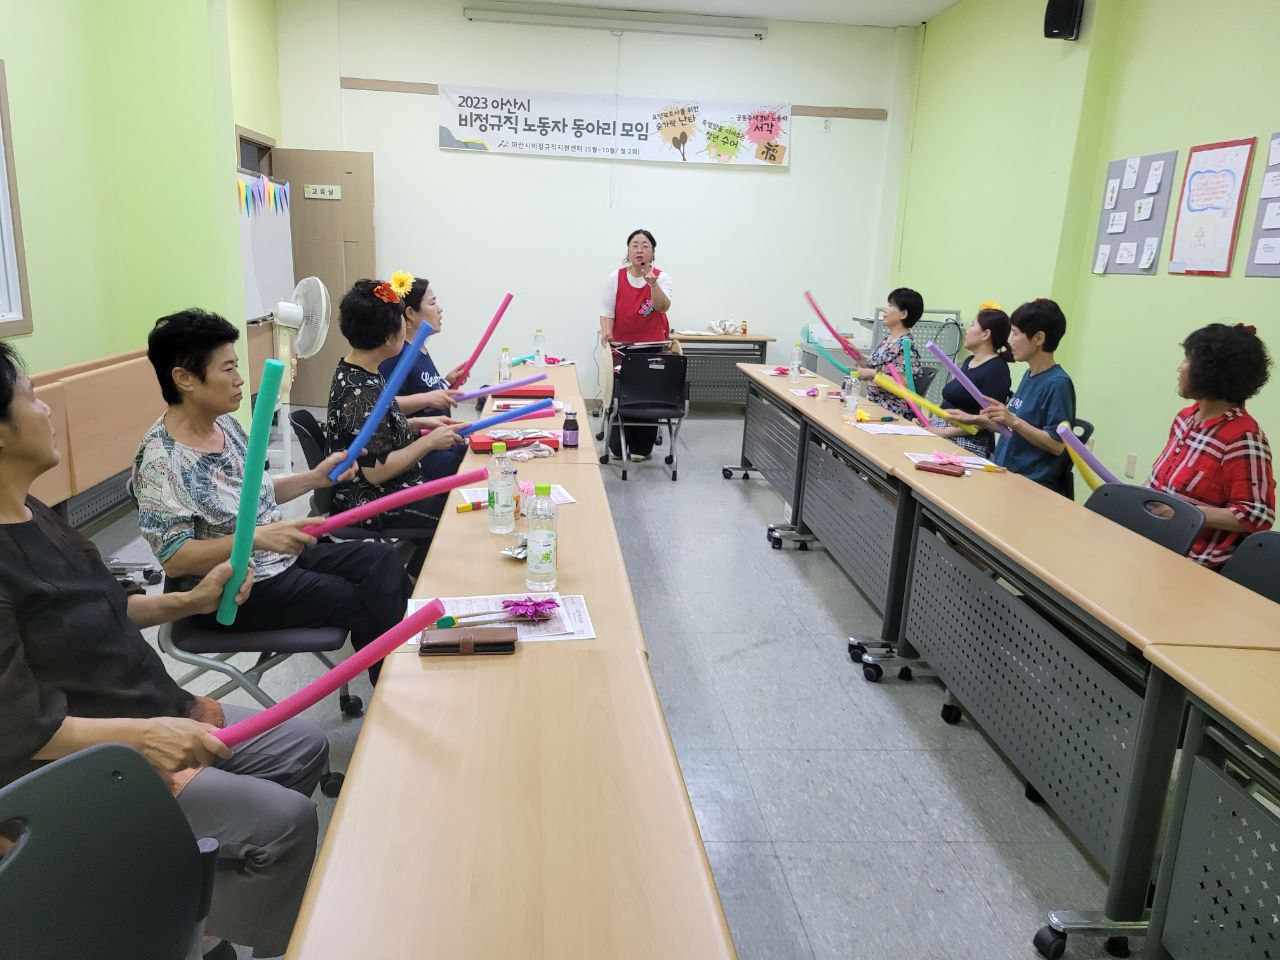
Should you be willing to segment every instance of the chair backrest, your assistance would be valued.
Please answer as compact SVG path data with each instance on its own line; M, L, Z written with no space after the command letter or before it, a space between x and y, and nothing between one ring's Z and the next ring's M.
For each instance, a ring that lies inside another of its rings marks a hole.
M1189 551L1205 522L1205 516L1199 508L1177 497L1144 487L1117 483L1106 483L1094 490L1085 504L1087 508L1183 556ZM1170 515L1164 516L1152 512L1150 505L1160 505L1169 509Z
M1254 533L1240 543L1222 569L1224 576L1280 604L1280 531L1271 530Z
M664 353L655 354L627 353L622 357L620 369L615 381L615 395L620 403L631 404L643 404L666 403L682 405L687 398L687 358L683 355Z
M216 840L197 842L175 798L139 754L120 745L98 745L51 763L0 789L0 827L13 822L22 830L15 846L0 861L0 957L127 957L133 960L180 960L187 957L209 907L217 849Z
M294 409L290 414L290 420L309 467L314 470L326 456L327 442L323 429L311 412L305 409ZM314 505L319 514L325 514L331 511L333 498L333 487L316 488L312 493Z
M1091 422L1076 417L1072 422L1072 430L1082 443L1087 444L1094 432L1094 426Z

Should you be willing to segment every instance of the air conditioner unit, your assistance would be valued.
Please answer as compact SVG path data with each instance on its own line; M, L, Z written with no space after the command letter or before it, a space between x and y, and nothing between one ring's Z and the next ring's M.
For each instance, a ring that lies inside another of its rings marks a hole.
M465 7L463 13L469 21L602 30L613 32L636 32L736 39L764 40L768 33L764 21L718 16L672 14L515 2L508 0L491 0L485 3Z

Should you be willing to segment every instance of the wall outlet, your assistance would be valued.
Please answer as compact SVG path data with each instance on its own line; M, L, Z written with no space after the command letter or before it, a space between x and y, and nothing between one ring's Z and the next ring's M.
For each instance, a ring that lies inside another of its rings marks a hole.
M1126 458L1124 473L1127 478L1134 479L1136 475L1137 465L1137 459L1136 454L1129 453Z

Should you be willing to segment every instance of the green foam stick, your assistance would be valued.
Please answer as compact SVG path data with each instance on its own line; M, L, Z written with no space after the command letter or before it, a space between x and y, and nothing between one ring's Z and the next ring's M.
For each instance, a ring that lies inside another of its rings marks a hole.
M842 363L837 359L819 343L815 340L814 345L824 358L842 372L846 376L851 374L851 368Z
M267 359L264 364L253 412L243 473L243 480L230 558L232 574L224 586L216 616L217 622L225 626L233 625L238 609L235 598L245 578L256 529L263 477L271 425L284 371L284 363L275 359Z
M909 336L903 341L904 368L904 372L907 388L914 393L918 393L915 386L912 370L912 362L911 341Z

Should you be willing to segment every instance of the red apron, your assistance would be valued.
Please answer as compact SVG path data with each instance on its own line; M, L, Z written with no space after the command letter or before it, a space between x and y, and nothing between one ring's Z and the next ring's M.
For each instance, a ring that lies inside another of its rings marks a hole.
M612 340L627 343L665 341L671 337L667 314L655 311L650 288L647 283L637 289L631 285L627 276L628 268L623 267L618 272ZM654 275L659 277L660 271L655 268Z

